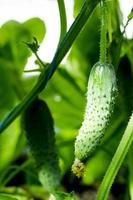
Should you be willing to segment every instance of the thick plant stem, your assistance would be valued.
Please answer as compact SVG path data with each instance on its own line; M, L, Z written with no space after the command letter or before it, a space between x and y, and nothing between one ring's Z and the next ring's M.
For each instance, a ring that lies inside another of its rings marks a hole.
M132 143L133 139L133 112L132 115L129 121L126 129L118 147L109 167L107 171L100 187L98 192L96 200L107 200L109 192L115 178L117 173L121 166L125 158Z
M107 46L107 35L106 37L107 33L107 21L106 8L106 4L105 0L101 0L101 4L100 2L101 8L101 29L100 44L100 61L101 63L105 63L106 62Z
M67 22L66 11L65 7L64 0L57 0L59 9L60 19L60 30L61 28L60 32L59 45L60 43L64 37L67 31Z
M69 50L73 43L76 38L84 26L87 21L89 17L100 0L96 0L94 1L90 0L86 0L80 12L72 25L62 41L59 46L53 59L53 60L49 66L50 67L46 69L45 73L42 73L37 83L31 91L24 99L19 105L18 105L10 112L8 114L2 122L1 121L0 128L0 133L1 133L19 116L21 112L25 110L29 105L37 96L46 86L49 80L50 79L60 63Z

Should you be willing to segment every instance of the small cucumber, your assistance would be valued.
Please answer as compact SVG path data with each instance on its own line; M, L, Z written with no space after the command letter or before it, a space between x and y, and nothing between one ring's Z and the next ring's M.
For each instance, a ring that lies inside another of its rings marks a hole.
M113 110L113 107L117 89L116 83L116 79L114 67L111 65L106 63L102 64L98 61L93 67L91 71L88 83L87 99L87 103L83 122L78 135L75 142L75 158L76 158L73 166L72 167L72 171L78 176L80 176L83 170L83 165L81 161L83 160L90 155L99 144L100 143L103 136L106 128L109 122L110 117Z
M49 192L53 191L58 187L60 180L60 172L58 162L58 158L56 149L55 144L55 135L53 126L53 119L51 115L50 111L46 103L40 99L36 99L27 109L24 114L24 125L26 132L26 136L28 140L31 151L36 163L36 166L38 170L38 174L40 182L41 182L45 189L49 191Z

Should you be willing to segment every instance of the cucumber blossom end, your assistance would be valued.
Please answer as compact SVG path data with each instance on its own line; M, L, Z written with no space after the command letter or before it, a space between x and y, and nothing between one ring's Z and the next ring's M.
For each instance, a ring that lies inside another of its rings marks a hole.
M72 166L72 171L79 179L81 177L84 172L84 165L79 159L75 159L74 164Z

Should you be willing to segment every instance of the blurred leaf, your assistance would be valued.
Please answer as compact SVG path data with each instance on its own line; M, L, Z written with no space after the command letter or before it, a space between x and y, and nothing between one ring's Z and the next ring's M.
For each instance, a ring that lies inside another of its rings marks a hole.
M84 98L82 96L83 94L75 88L75 84L71 84L72 82L72 78L70 82L70 80L68 77L69 75L65 77L58 71L57 71L53 78L50 81L44 93L42 91L41 96L43 96L48 103L53 115L55 122L55 127L60 129L64 128L69 127L69 129L73 129L78 128L81 122L83 115L82 109L83 111L84 107L85 95ZM65 68L63 71L64 74L65 70ZM81 112L78 111L80 110Z
M61 129L63 130L57 130L56 139L57 146L58 148L58 152L60 159L60 164L61 172L62 176L70 169L74 159L74 142L77 134L77 130L65 129Z
M28 190L32 195L33 197L34 195L34 199L46 200L50 198L48 198L49 196L48 192L46 192L42 186L39 186L31 184L31 185L28 186Z
M133 7L132 9L129 15L128 14L128 18L130 21L133 17Z
M56 200L75 200L74 193L73 192L69 193L60 192L55 192L57 193L54 193L55 198L56 196Z
M133 109L133 78L133 73L132 73L130 64L129 60L126 56L121 59L121 60L118 71L118 77L119 83L118 81L119 91L119 104L121 105L121 109L124 114L125 120L126 122L129 118Z
M1 193L2 195L6 195L13 198L13 200L14 200L15 197L15 200L28 200L29 198L28 190L27 192L24 188L23 190L22 187L6 187L1 189ZM0 199L0 200L4 200L5 199Z
M100 24L99 15L99 10L97 6L97 9L94 10L93 14L92 14L84 28L78 37L76 41L74 46L76 46L81 53L87 61L88 62L88 66L91 66L99 60L99 38L100 40L99 33ZM82 65L82 60L80 60L80 61Z
M0 79L0 97L1 101L0 105L0 109L10 109L16 102L17 98L22 99L24 95L23 87L22 82L22 74L25 66L27 62L29 56L31 56L31 53L24 43L25 42L29 42L33 41L33 37L36 36L36 37L41 43L45 34L45 27L44 22L38 18L34 18L22 23L20 23L12 20L7 22L1 26L0 31L0 73L3 74Z
M20 133L19 130L19 120L17 120L7 129L6 130L4 134L0 135L0 171L4 170L14 159L16 152L16 147Z
M0 194L0 199L3 200L17 200L17 199L9 195L5 194Z
M24 27L28 30L29 30L30 33L32 33L32 37L38 38L36 39L40 42L38 43L41 43L45 35L46 31L46 30L45 26L44 21L40 20L42 19L37 18L34 18L30 19L23 23Z
M74 0L74 17L76 17L80 10L84 2L84 0Z
M8 45L10 49L8 49L8 54L9 52L10 57L8 57L8 59L11 63L12 61L13 68L18 70L22 72L23 69L27 61L27 59L30 55L30 53L28 49L26 47L23 42L31 40L31 35L28 30L24 28L24 26L16 21L9 21L3 25L0 30L0 44L1 50L0 48L1 54L2 57L7 58L7 52L3 52L3 48L4 49L6 45ZM20 50L21 48L21 52Z
M109 164L110 160L110 158L107 153L103 151L99 151L98 153L91 158L92 159L88 161L85 168L85 172L83 178L83 182L86 184L91 184L95 182L95 181L103 176Z
M15 68L22 72L23 69L26 63L28 58L31 54L23 42L32 42L33 38L34 37L35 37L41 42L45 34L45 26L43 22L38 18L33 18L23 23L23 24L16 21L9 21L2 26L0 30L0 45L1 49L0 51L3 57L7 58L7 51L3 52L4 47L8 44L8 45L10 48L8 54L9 52L10 57L8 57L8 60L13 63L13 68Z
M11 66L10 63L9 63L4 60L0 59L0 73L2 76L0 78L0 107L2 110L4 105L4 108L10 109L12 106L14 102L15 98L15 94L13 88L11 88L12 83L13 85L12 75L12 71L10 70Z

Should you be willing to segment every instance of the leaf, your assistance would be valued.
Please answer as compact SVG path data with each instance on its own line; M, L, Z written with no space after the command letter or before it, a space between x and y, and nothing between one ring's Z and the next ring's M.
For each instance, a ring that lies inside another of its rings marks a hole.
M84 185L85 184L89 184L89 185L93 183L97 180L103 176L110 162L110 158L106 152L100 151L90 159L87 163L85 168L85 172L83 178ZM104 166L103 164L104 162Z
M80 10L84 2L84 0L74 0L74 17L76 17Z
M0 194L0 199L3 200L17 200L17 199L9 195L4 194Z
M43 21L39 18L34 18L30 19L23 23L24 27L32 34L32 37L38 38L36 39L40 42L38 43L41 43L45 35L46 31L45 25Z
M55 192L57 193L54 193L55 198L56 196L56 200L75 200L74 193L73 192L69 193L60 192Z
M13 68L15 68L21 72L23 72L23 68L24 68L28 58L31 54L24 44L23 42L32 42L34 36L35 37L36 37L39 42L42 42L43 37L44 39L45 31L45 26L43 22L38 18L34 18L22 23L21 23L12 20L7 22L3 25L2 26L0 30L0 51L3 57L8 58L9 62L12 62ZM3 51L4 49L7 45L7 43L9 47L8 50L9 52L5 51L3 55ZM9 53L10 57L8 55Z
M14 159L15 155L16 157L16 151L15 153L17 143L19 138L20 133L19 130L19 120L16 121L6 130L4 134L0 135L0 171L4 170Z
M16 102L16 98L23 98L24 95L22 81L22 74L26 64L29 56L31 56L31 53L24 43L25 42L32 42L34 34L35 35L37 39L41 43L45 34L45 26L43 22L38 18L34 18L22 23L20 23L16 21L12 20L9 21L2 25L0 29L0 74L3 74L0 78L0 108L1 110L5 109L9 109L13 107ZM33 28L34 25L34 30Z
M90 17L87 23L79 36L73 46L71 52L73 52L73 48L75 48L75 47L79 50L81 55L82 55L83 59L87 61L88 63L87 69L89 70L89 69L92 65L98 61L99 57L99 32L98 27L100 27L99 12L99 7L97 7L94 11L92 15ZM75 8L74 12L78 12L80 9L84 1L82 0L76 0L74 8ZM79 62L82 64L83 61L80 60ZM95 27L94 25L95 23ZM71 56L71 53L70 54ZM77 58L78 60L78 57Z
M46 100L51 109L55 122L55 124L56 128L60 128L58 129L69 127L70 129L79 127L80 124L83 116L84 106L85 98L85 94L83 99L83 93L82 93L76 89L74 84L70 84L72 83L72 80L70 81L67 76L65 78L58 70L57 72L51 80L48 85L48 86L43 94L43 91L41 94ZM78 111L81 110L81 112Z
M128 20L131 20L133 17L133 7L129 15L128 16Z
M12 75L12 71L8 70L11 66L10 63L9 63L2 59L0 59L0 75L1 73L0 80L0 108L1 110L6 109L11 109L12 105L14 104L15 98L15 94L12 88L11 87L12 83L13 85Z

